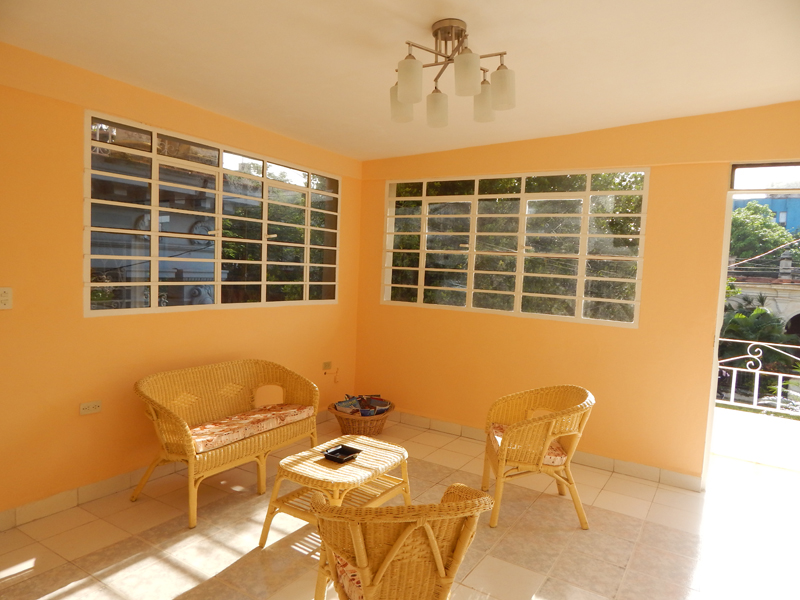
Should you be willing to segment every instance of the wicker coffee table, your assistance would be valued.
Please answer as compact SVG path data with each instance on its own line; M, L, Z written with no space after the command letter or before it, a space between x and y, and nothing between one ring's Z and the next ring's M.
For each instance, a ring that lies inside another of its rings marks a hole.
M287 457L280 461L268 509L259 543L262 548L266 542L272 520L278 512L283 512L316 525L316 519L311 511L310 500L313 492L318 491L324 494L332 506L375 507L402 493L407 506L411 504L410 490L407 467L407 451L402 447L367 436L345 435L298 454ZM354 460L340 464L326 459L322 452L342 443L362 450ZM285 479L304 486L279 498L279 487ZM401 469L401 478L386 474L399 465Z

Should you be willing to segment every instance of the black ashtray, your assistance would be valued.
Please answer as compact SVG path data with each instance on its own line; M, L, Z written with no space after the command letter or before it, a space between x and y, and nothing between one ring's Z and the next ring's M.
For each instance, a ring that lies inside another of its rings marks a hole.
M345 445L339 445L326 450L323 454L328 459L338 463L344 463L354 459L362 450L357 448L352 447Z

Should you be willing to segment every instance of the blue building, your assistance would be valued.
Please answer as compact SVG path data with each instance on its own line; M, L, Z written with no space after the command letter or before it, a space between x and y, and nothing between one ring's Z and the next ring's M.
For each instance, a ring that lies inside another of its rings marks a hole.
M769 207L775 214L775 218L776 222L782 225L789 231L794 233L800 230L800 196L775 194L766 197L758 198L751 197L743 199L739 199L734 195L733 206L734 210L745 206L750 202L754 200L761 204Z

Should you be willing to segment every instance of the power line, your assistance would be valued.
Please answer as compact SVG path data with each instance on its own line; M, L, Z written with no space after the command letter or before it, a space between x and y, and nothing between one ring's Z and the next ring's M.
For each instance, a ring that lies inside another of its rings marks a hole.
M739 262L728 265L728 268L733 267L760 258L769 254L775 251L790 245L800 242L800 238L786 243L760 255L750 258L748 258Z

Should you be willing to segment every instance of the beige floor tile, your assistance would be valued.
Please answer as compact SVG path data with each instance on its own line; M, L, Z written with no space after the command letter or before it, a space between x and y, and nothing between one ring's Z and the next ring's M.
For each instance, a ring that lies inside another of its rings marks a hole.
M612 472L583 465L571 464L571 471L576 482L585 484L602 489L611 477Z
M152 498L156 498L179 489L187 489L187 480L186 476L175 473L148 481L142 491L142 493Z
M122 577L107 580L106 584L113 590L128 598L138 598L150 600L170 600L194 588L206 580L206 576L176 559L159 561Z
M699 533L702 525L702 516L696 513L686 511L664 505L653 503L646 517L646 520L691 533Z
M591 529L631 541L638 541L644 522L644 520L617 512L598 507L596 506L586 506L585 509L589 523Z
M462 465L461 470L469 472L476 474L481 475L483 474L484 466L484 458L482 455L471 460L463 466Z
M0 556L0 590L41 574L65 563L65 559L58 555L39 543L34 543L4 554Z
M526 569L540 573L547 573L561 554L567 549L571 538L578 526L553 526L552 521L540 519L530 522L519 520L489 551L490 555Z
M613 492L602 490L597 496L592 505L642 519L647 516L651 503L647 501Z
M415 504L439 504L448 486L437 484L424 491L416 494L412 493L412 498Z
M642 480L635 480L631 477L618 474L613 474L603 488L604 491L609 491L646 501L651 503L658 490L658 486L653 482Z
M695 559L679 555L641 544L637 544L629 564L629 571L636 571L682 587L690 587L694 580L697 563Z
M575 532L570 540L570 549L594 557L623 568L627 566L635 546L634 542L599 532L594 531L590 529Z
M246 553L241 551L224 536L217 535L213 537L205 536L199 537L194 544L184 545L169 550L169 554L183 563L188 565L194 570L202 573L208 577L212 577L229 567ZM249 549L255 548L257 539L253 541Z
M261 550L252 551L223 571L218 576L221 580L255 598L268 598L294 580L306 574L308 570L316 568L317 560L304 549L300 550L295 548L298 538L298 533L294 536L288 536Z
M273 595L269 597L269 600L314 600L314 596L317 579L317 571L309 569L300 575L293 581L281 588ZM329 583L326 592L325 600L340 600L332 583Z
M459 469L472 460L468 455L440 448L435 450L424 458L426 461L452 468Z
M480 456L485 451L485 444L474 440L473 440L460 437L442 447L444 449L465 454L473 458Z
M81 557L73 561L75 565L101 580L122 578L136 571L153 564L161 559L166 558L157 548L137 537L128 537L122 541Z
M558 579L548 578L536 594L532 600L604 600L608 597L598 595L594 593L574 586ZM644 598L639 599L644 600Z
M482 476L462 470L458 470L439 481L439 484L447 486L454 483L461 483L479 491L481 488L482 480ZM490 487L489 493L492 493L494 487Z
M130 536L129 533L103 520L96 520L89 523L45 539L41 543L61 556L70 561L116 543Z
M701 536L654 522L646 521L643 527L639 543L684 556L692 558L696 558L700 555L703 545Z
M705 502L705 494L686 490L659 488L656 493L653 499L654 503L668 506L689 512L702 514Z
M39 540L64 532L97 519L97 517L81 508L75 507L19 526L19 530L34 539Z
M178 596L177 600L251 600L251 598L242 592L230 586L218 578L212 578L190 589Z
M387 442L391 444L403 446L405 445L405 441L403 438L395 437L389 434L382 433L373 437L377 439Z
M546 578L545 575L531 571L488 555L481 562L463 581L464 586L486 593L499 600L530 600L535 594Z
M272 547L279 543L289 536L309 525L305 521L284 513L278 513L272 520L265 545L265 549ZM257 535L252 536L256 545L259 540L263 526L263 518L251 531ZM240 532L244 533L244 529L239 529Z
M433 483L437 483L450 475L457 469L452 467L448 467L430 462L426 460L422 460L413 458L408 458L408 468L409 476L418 479L422 479Z
M579 496L583 505L592 505L602 490L598 488L584 484L576 483L578 490ZM558 490L556 482L551 477L544 475L551 482L544 491L544 492L550 495L558 496ZM521 478L523 481L528 478L536 477L538 475L532 475ZM568 489L564 498L571 498ZM534 486L529 489L536 489Z
M407 440L419 435L428 430L404 424L392 424L390 421L384 428L383 433L392 437L400 439Z
M669 582L632 570L627 570L617 596L617 600L687 600L692 598L693 591L689 588L675 585Z
M549 488L554 487L554 479L548 475L540 473L533 473L528 475L523 476L507 480L506 484L544 492Z
M127 490L121 491L99 499L91 501L81 505L80 508L89 512L100 518L104 518L114 513L131 508L136 505L129 500L134 488L130 488ZM152 500L144 495L140 495L135 504L145 503Z
M450 600L491 600L490 596L484 592L479 591L465 586L458 583L455 583L451 589Z
M137 534L160 524L171 519L181 515L181 511L158 501L151 502L135 505L131 508L108 516L105 520L112 524L130 533Z
M110 591L100 582L90 576L85 572L71 563L66 563L3 590L1 595L4 600L121 600L119 596Z
M609 598L613 598L617 591L624 575L625 569L605 561L574 550L568 549L558 558L549 574L553 577L594 593Z
M28 545L34 543L35 539L24 533L18 529L14 528L0 533L0 555L13 551Z
M240 493L245 492L250 493L257 485L257 474L244 471L241 469L231 469L205 479L200 486L207 485L229 493Z
M334 420L330 420L324 422L317 425L317 434L336 434L341 435L341 430L338 421Z
M435 447L440 448L458 439L458 436L437 432L425 431L409 439L411 441Z
M407 450L409 457L421 459L426 457L437 449L434 447L414 442L408 440L404 440L398 445L401 445Z
M183 512L188 512L188 489L182 488L158 497L158 501ZM201 484L198 490L197 503L198 507L204 507L225 497L230 494L217 487ZM247 493L252 494L252 491Z

